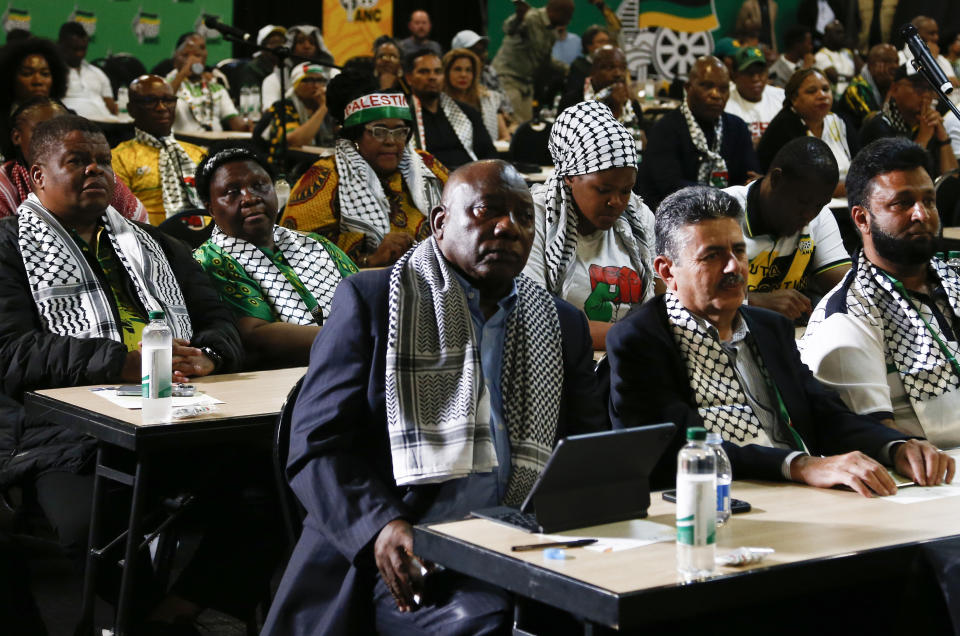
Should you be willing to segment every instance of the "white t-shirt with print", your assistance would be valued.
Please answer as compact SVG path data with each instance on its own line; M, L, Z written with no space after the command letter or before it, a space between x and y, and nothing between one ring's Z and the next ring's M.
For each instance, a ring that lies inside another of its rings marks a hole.
M729 98L725 107L725 112L738 116L746 122L750 130L754 147L758 144L760 138L773 118L779 113L783 106L785 94L783 89L769 85L765 87L759 102L751 102L740 96L735 85L731 85Z

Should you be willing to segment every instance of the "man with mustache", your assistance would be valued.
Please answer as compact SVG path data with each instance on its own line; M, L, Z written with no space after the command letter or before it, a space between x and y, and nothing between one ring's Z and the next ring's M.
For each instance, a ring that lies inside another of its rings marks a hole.
M512 617L507 593L449 570L427 574L426 587L414 548L411 524L461 518L479 507L522 502L558 438L607 427L606 416L592 369L592 344L584 314L521 274L535 237L533 200L520 173L503 161L481 161L462 167L449 175L440 205L431 214L432 235L386 270L361 272L343 280L332 302L333 308L313 346L309 368L293 414L287 476L307 512L302 533L273 602L262 634L292 636L311 634L500 634Z
M614 427L625 428L669 421L679 424L673 448L664 453L651 478L653 487L669 487L676 473L676 452L683 444L687 427L700 426L721 434L737 479L791 480L819 487L845 485L865 496L894 494L897 488L883 465L888 465L926 485L953 479L953 461L930 444L878 425L870 418L855 415L801 363L791 322L769 311L743 305L747 271L746 244L740 228L740 207L732 196L711 188L696 186L681 190L663 200L656 214L656 271L669 290L612 327L606 340L611 369L610 414Z
M822 382L835 388L851 409L893 429L925 437L944 447L960 446L960 377L958 339L960 320L960 277L955 270L934 255L939 219L927 156L921 147L903 138L885 138L870 144L857 155L848 174L848 200L853 220L863 241L863 249L854 255L853 267L840 284L817 305L801 345L805 362Z

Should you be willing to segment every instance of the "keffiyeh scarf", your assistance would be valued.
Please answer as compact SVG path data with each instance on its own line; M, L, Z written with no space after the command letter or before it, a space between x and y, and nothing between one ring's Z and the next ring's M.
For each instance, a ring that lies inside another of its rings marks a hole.
M723 439L739 445L756 444L767 446L773 445L751 406L735 371L734 363L715 336L704 328L682 304L673 292L666 292L665 297L667 317L673 336L686 367L690 385L695 397L699 413L707 430L721 434ZM754 349L757 364L762 365L762 359Z
M138 128L135 128L135 141L159 150L159 167L163 205L168 219L184 209L203 208L193 184L195 175L196 165L172 134L163 138L158 138Z
M905 122L894 99L889 97L884 103L882 107L883 114L887 117L895 131L901 135L908 136L912 136L912 130Z
M464 149L473 161L478 160L473 148L473 124L454 100L445 93L441 92L439 96L440 107ZM423 122L423 108L419 98L412 96L412 104L417 127L417 133L419 141L419 147L423 150L427 150L427 144Z
M483 387L479 348L463 288L442 256L435 239L431 237L406 254L394 265L389 284L389 308L385 397L394 475L397 485L435 483L495 469L497 460L489 423L477 414ZM521 274L516 279L518 301L506 321L502 368L503 414L509 433L512 469L503 503L519 507L545 465L555 441L563 379L560 328L555 303L543 288Z
M382 184L375 171L359 153L351 141L339 139L336 146L335 163L339 179L338 192L341 215L341 224L346 230L364 233L367 250L375 250L390 229L390 204ZM417 208L425 215L429 215L430 211L439 204L442 186L417 153L407 147L402 154L398 168Z
M317 241L302 234L277 225L273 231L275 249L280 251L305 287L315 298L322 313L318 320L304 302L300 295L284 275L261 250L248 241L228 236L216 226L210 240L227 254L236 260L248 275L259 283L266 299L282 321L302 325L314 325L322 321L322 316L328 316L335 290L342 277L338 268L323 245Z
M715 126L715 140L712 148L708 145L705 134L695 119L690 109L685 95L681 103L680 109L686 121L689 133L696 150L704 156L704 160L699 164L697 179L698 183L721 188L728 186L728 171L726 163L720 152L723 134L723 116L719 117Z
M613 116L609 108L601 102L585 101L565 109L556 120L551 131L549 147L556 168L544 185L534 189L535 193L546 192L545 267L546 288L553 294L560 294L564 277L569 266L575 261L579 236L577 212L570 186L563 181L565 176L582 175L618 167L636 167L637 154L632 136ZM629 206L613 226L613 230L630 255L632 268L642 276L644 297L649 297L653 289L652 267L653 237L645 234L641 215L649 212L638 198L631 194Z
M882 329L887 368L896 370L901 379L906 393L921 424L927 429L924 403L956 390L960 384L960 378L946 355L932 336L924 321L935 327L937 322L932 311L916 297L909 301L891 279L859 252L854 257L853 266L838 288L838 293L846 293L841 303L822 303L812 317L807 330L812 334L823 320L836 311L844 311L852 317L860 318ZM960 275L943 261L936 258L930 260L930 270L939 280L947 296L953 315L960 316ZM960 359L960 348L941 334L938 328L938 336L955 359ZM930 428L936 431L941 422Z
M57 335L81 338L106 338L122 343L119 327L114 317L109 289L104 288L68 231L42 205L37 197L32 194L18 208L19 245L32 295L44 328ZM119 261L130 276L138 298L147 311L163 310L175 338L191 339L192 327L179 284L160 245L143 230L125 219L112 207L107 207L101 220Z

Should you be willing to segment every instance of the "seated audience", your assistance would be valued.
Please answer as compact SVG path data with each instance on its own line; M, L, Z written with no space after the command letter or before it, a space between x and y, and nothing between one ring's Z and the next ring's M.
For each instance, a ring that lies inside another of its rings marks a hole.
M287 476L307 512L302 532L271 607L263 632L265 636L305 633L373 633L506 634L513 617L510 596L505 591L449 570L426 574L430 587L441 595L413 600L423 589L413 545L412 524L462 518L471 510L499 504L519 506L537 477L557 440L569 434L604 429L606 423L595 377L586 320L580 312L521 274L534 236L534 205L520 173L500 160L467 165L450 175L441 204L430 216L434 233L389 270L362 272L343 280L335 296L333 312L314 343L309 369L294 410Z
M960 32L955 32L945 36L942 40L946 43L943 48L943 52L944 56L952 66L955 74L960 70Z
M524 273L558 297L581 309L588 319L595 350L605 350L605 336L611 325L626 315L630 309L653 296L653 213L631 190L636 176L636 155L630 134L613 116L605 105L591 101L577 104L563 111L552 127L549 146L556 169L546 183L531 188L536 215L534 241Z
M743 119L749 127L753 144L757 145L766 128L783 106L785 94L783 89L768 84L766 59L762 51L757 47L742 47L734 57L733 85L724 111Z
M278 57L272 51L257 50L251 59L240 67L235 85L230 86L234 96L238 95L240 90L247 87L255 87L258 92L262 91L262 86L267 77L271 76L277 68L279 63ZM269 49L274 49L285 46L286 40L286 29L278 25L268 24L258 30L256 42L258 46L263 46ZM261 111L265 110L274 102L264 102L261 94Z
M438 58L444 55L441 45L437 42L429 39L432 26L429 14L423 10L416 10L411 13L407 26L410 36L401 40L398 42L402 55L407 56L422 49L427 49L433 52Z
M156 75L144 75L130 83L128 111L134 122L134 138L118 145L112 152L112 164L115 175L142 201L147 210L151 224L158 225L168 218L184 210L201 208L202 204L196 193L194 178L197 165L207 152L203 148L177 139L171 134L178 99L166 81Z
M814 67L814 59L812 35L809 28L796 24L788 28L784 36L784 50L770 67L768 72L771 85L782 88L784 87L797 70Z
M605 27L590 25L583 33L581 37L581 53L570 65L563 93L572 93L578 90L582 91L585 79L590 75L593 64L593 53L597 50L608 45L616 45L615 41Z
M575 104L587 100L599 99L610 109L617 120L627 128L634 140L638 156L643 150L642 110L639 104L633 99L629 91L630 77L627 67L626 57L620 49L612 46L604 46L594 51L590 74L578 89L565 95L559 106L560 112Z
M685 86L686 95L679 108L664 115L653 127L648 136L649 142L640 167L640 190L648 204L654 205L667 195L687 185L704 184L720 187L743 184L759 170L749 130L743 120L724 111L730 88L729 74L725 65L712 55L699 58L692 68Z
M866 63L859 74L853 78L849 86L835 105L835 111L845 117L848 122L858 130L867 116L880 110L890 87L898 64L897 51L891 44L880 44L871 48L868 54Z
M607 338L611 372L610 414L614 427L624 428L669 421L679 424L674 443L663 455L652 475L653 487L671 486L676 472L676 456L689 426L702 426L721 435L737 479L791 480L821 487L844 485L865 496L895 494L896 485L883 465L895 467L897 471L923 485L933 485L953 477L954 461L927 441L914 439L851 412L834 392L817 381L801 361L795 343L793 325L786 318L764 309L743 305L748 264L736 199L721 191L701 186L686 188L666 198L657 211L655 269L669 290L613 326Z
M918 15L910 21L915 26L919 36L927 46L941 69L955 88L960 86L960 82L950 61L940 53L939 38L939 26L935 19L924 15ZM908 66L912 70L913 53L905 42L903 47L899 52L899 64ZM951 97L955 97L958 91L954 91Z
M452 49L443 58L443 91L454 100L468 105L480 112L485 128L491 140L508 140L510 136L509 124L502 106L502 94L488 89L480 83L482 64L477 56L469 49Z
M496 151L484 124L481 113L465 103L456 101L443 92L443 73L441 59L426 48L404 59L404 80L409 89L410 108L414 115L414 144L416 148L430 152L446 166L452 169L469 162L496 156Z
M870 143L856 157L849 176L848 199L852 217L864 245L855 255L853 267L839 285L817 305L801 344L803 360L822 382L836 390L851 409L898 431L925 437L944 448L960 445L960 378L958 332L960 309L960 275L935 255L939 220L928 158L922 148L904 138L887 138Z
M401 54L399 46L395 40L389 36L384 35L379 37L374 41L373 49L374 65L375 63L374 75L379 82L381 90L392 90L401 88L400 84L402 76Z
M412 114L402 93L379 93L375 80L369 76L348 71L334 78L328 87L327 100L331 114L340 126L335 155L319 159L294 185L282 221L285 227L303 232L317 232L333 242L361 267L380 267L393 263L416 241L425 239L429 234L428 214L440 202L440 194L447 175L446 169L429 153L409 148Z
M862 62L857 54L846 48L846 35L844 26L839 20L835 20L826 26L824 34L823 46L815 55L814 67L822 71L830 82L834 97L838 100L842 97L853 77L857 73Z
M56 45L52 42L45 39L31 37L7 45L0 49L0 86L5 87L0 92L0 121L6 122L6 116L24 102L35 97L48 97L60 101L66 93L68 78L68 70ZM9 136L9 130L5 130L0 138Z
M306 145L331 146L335 140L333 118L329 116L326 101L327 71L324 67L306 62L294 66L291 72L291 83L287 93L287 99L272 105L263 115L254 130L254 138L261 136L269 140L271 163L277 164L283 157L282 142L285 136L287 148L294 148ZM285 109L285 128L281 128L279 108Z
M465 48L471 50L480 59L482 68L480 78L480 83L489 90L497 92L501 95L501 110L509 121L513 121L514 115L512 104L503 89L497 72L489 61L488 50L489 38L482 36L471 30L465 30L457 33L452 40L450 49Z
M0 145L3 155L10 158L0 169L0 217L15 215L19 207L32 191L29 170L30 145L34 130L39 124L55 117L68 114L66 108L57 101L47 97L30 98L16 107L5 126L12 132ZM145 207L122 181L115 175L113 196L110 203L123 217L137 221L147 222L148 218Z
M194 252L194 257L208 275L223 301L233 311L248 360L248 366L285 367L306 365L312 343L330 309L334 292L341 278L356 272L356 266L343 252L328 240L315 234L305 235L277 225L278 203L266 158L246 148L234 146L216 149L200 164L197 174L198 193L216 224L211 238Z
M178 133L230 130L251 131L251 123L238 113L226 88L213 80L205 70L207 51L205 39L198 34L192 34L184 39L175 51L174 58L174 69L167 74L165 78L178 98L173 130Z
M837 163L828 146L821 140L807 136L791 140L778 152L765 175L747 186L734 186L723 190L735 198L743 211L742 224L749 267L747 286L749 304L777 311L793 321L809 314L812 306L809 296L814 293L818 297L833 288L850 268L850 259L844 248L836 220L827 205L838 180Z
M910 72L906 66L899 66L895 73L893 82L881 110L866 119L860 131L859 142L864 146L880 138L899 136L910 139L925 149L931 160L931 174L936 177L958 168L958 161L951 145L951 139L943 118L933 106L935 92L920 74Z
M757 145L757 154L763 171L768 171L774 157L790 140L803 136L813 136L825 142L834 154L839 170L839 179L834 194L839 197L844 196L844 182L851 159L858 147L856 137L840 117L831 111L833 99L829 81L819 70L811 68L797 71L785 88L785 100L781 110L771 122Z
M62 100L65 106L80 116L98 120L112 120L119 110L114 100L111 81L103 71L85 60L90 39L82 25L76 22L67 22L61 26L58 37L58 42L62 57L68 68L68 80L67 91Z
M327 48L318 27L311 25L298 25L288 28L286 45L290 50L292 57L287 59L283 65L278 65L271 74L264 79L261 89L261 97L262 103L269 106L281 99L280 73L284 72L284 85L288 90L290 86L290 74L292 67L298 63L317 61L330 63L334 62L332 54Z
M3 433L0 487L23 482L36 490L38 502L70 553L79 558L86 549L93 478L91 471L94 440L41 418L24 415L23 393L39 389L109 383L140 383L142 358L138 346L150 310L163 310L174 335L172 366L174 382L240 368L243 352L233 320L184 244L150 226L123 219L110 204L113 186L109 145L95 124L77 116L60 116L38 125L31 141L31 179L34 191L22 204L17 216L0 220L0 346L0 364L5 371L0 382ZM171 623L192 619L207 604L243 617L258 601L275 556L266 525L256 530L237 501L247 484L232 470L231 481L217 478L218 490L198 492L198 510L209 510L213 520L194 556L165 599L146 615L148 621ZM214 463L209 452L204 452L201 473ZM189 469L177 464L174 479ZM155 633L146 626L135 633ZM244 463L244 476L254 468Z

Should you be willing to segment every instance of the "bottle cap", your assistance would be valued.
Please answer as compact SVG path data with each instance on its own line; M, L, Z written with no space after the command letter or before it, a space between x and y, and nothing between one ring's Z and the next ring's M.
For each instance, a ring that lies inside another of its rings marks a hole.
M706 442L709 444L722 444L722 438L720 434L715 432L708 432L706 436Z
M544 559L551 560L566 560L566 553L564 549L558 548L548 548L543 551L543 555Z
M150 321L157 320L165 320L165 315L164 311L158 310L152 310L148 312L148 317Z
M705 428L701 427L691 427L686 430L686 439L689 441L705 441L707 433Z

